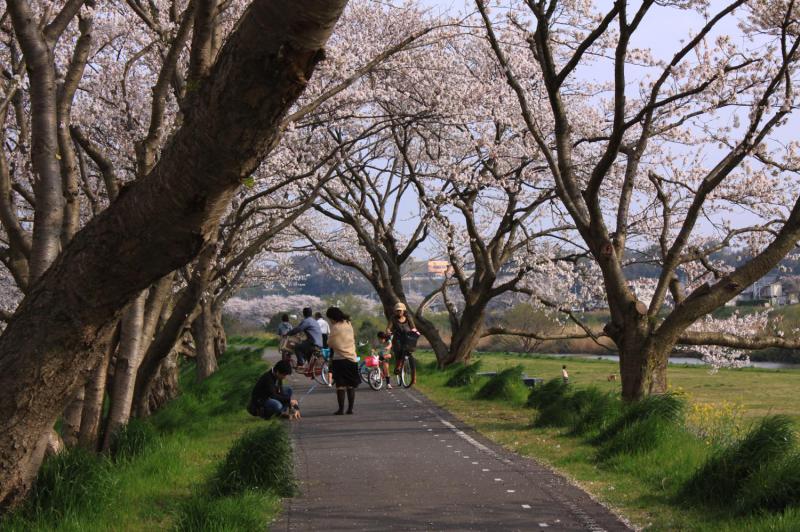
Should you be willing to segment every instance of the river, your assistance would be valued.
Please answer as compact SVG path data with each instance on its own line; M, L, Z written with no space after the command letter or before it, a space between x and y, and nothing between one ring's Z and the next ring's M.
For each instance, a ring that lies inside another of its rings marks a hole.
M619 362L619 355L600 355L576 353L574 354L543 354L542 356L565 358L592 359L599 360L597 359ZM796 370L800 369L800 364L793 363L771 362L757 362L751 361L750 367L775 370L782 369L791 369ZM669 361L670 365L695 365L700 366L705 364L701 359L686 357L676 357L672 356Z

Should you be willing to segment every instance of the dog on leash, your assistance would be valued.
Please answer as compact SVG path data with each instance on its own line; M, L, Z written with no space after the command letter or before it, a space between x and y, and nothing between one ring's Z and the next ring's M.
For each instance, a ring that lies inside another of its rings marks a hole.
M615 374L610 374L609 376L608 374L607 381L609 382L613 381L617 381L617 375Z
M295 406L291 406L288 411L290 420L299 420L301 419L301 415L299 407Z

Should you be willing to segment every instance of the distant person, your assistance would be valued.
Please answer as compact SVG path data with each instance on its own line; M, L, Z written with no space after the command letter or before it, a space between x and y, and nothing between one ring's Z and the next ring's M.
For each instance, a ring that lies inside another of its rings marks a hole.
M305 365L305 358L310 356L316 349L322 349L322 336L318 322L313 317L313 312L311 308L307 307L302 310L304 318L297 327L295 327L288 332L289 337L304 332L307 338L295 346L295 351L297 358L297 364L299 368Z
M387 326L386 333L391 335L392 343L392 353L395 359L395 375L400 375L404 363L405 355L413 352L416 346L416 341L420 334L416 328L411 317L408 314L406 306L402 302L398 302L394 307L392 316ZM412 385L416 383L416 372L412 370Z
M278 327L278 333L279 337L283 337L288 336L289 330L290 332L292 328L292 324L290 323L290 319L288 314L283 314L281 317L281 321Z
M327 321L325 320L320 312L315 313L315 318L319 325L322 336L322 347L327 349L328 345L328 339L330 332L330 327Z
M298 402L292 398L292 388L283 385L283 380L292 373L291 365L285 361L278 361L274 366L260 377L252 391L248 411L252 414L267 419L278 416L289 418L291 410L298 409Z
M562 365L562 377L564 384L568 384L569 382L569 376L566 365Z
M345 396L347 397L348 405L347 414L353 414L353 408L355 397L355 390L359 385L361 381L358 368L354 333L350 318L339 307L331 307L326 310L326 315L331 321L328 343L332 351L332 365L333 379L336 389L338 408L334 415L342 415L344 411Z
M385 378L387 389L392 389L391 380L389 372L389 364L388 360L392 358L392 343L391 336L382 330L377 333L378 343L377 353L381 365L382 375Z

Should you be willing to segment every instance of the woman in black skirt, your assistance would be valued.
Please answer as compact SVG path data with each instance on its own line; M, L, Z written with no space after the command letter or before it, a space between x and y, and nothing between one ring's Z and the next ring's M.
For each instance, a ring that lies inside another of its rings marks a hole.
M349 316L345 314L337 307L331 307L327 309L326 316L330 321L330 331L328 339L328 344L332 351L332 367L333 379L336 387L337 399L339 408L334 415L343 415L345 396L348 400L348 407L347 414L353 414L353 407L355 396L355 389L361 382L358 370L356 349L353 329Z

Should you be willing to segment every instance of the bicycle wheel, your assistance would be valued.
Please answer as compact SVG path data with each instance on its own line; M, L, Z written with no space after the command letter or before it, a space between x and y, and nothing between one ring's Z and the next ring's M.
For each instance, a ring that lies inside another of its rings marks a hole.
M412 386L414 381L415 373L415 361L412 355L407 355L403 364L400 377L401 383L404 388L408 388Z
M377 391L383 388L384 380L380 368L373 368L370 372L368 382L370 388Z
M314 365L313 372L313 376L314 380L321 384L326 385L329 383L327 381L328 377L328 369L326 361L319 361L322 359L318 359Z
M371 369L364 364L359 365L359 372L361 380L366 384L369 384L369 376Z

